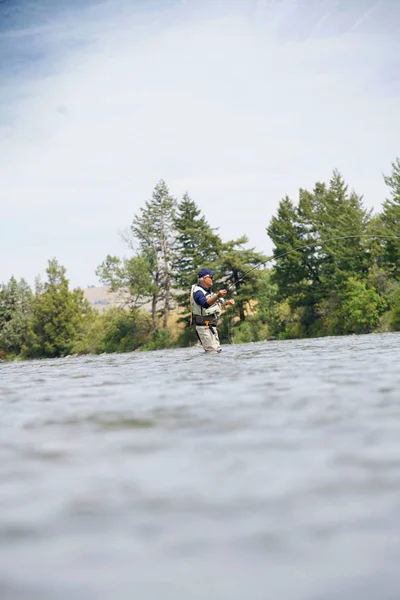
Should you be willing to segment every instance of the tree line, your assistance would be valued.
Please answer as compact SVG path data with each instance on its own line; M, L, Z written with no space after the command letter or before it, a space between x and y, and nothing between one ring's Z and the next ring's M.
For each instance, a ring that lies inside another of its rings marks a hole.
M13 277L6 283L0 284L0 359L56 357L74 354L132 351L139 348L147 350L190 345L197 341L189 322L189 293L199 268L206 265L216 271L219 284L233 290L236 306L224 312L220 329L221 341L239 343L273 338L282 339L368 333L400 330L400 159L395 159L390 175L384 177L389 195L376 215L364 207L362 197L348 187L340 173L334 170L328 183L317 182L311 191L300 188L297 202L286 196L281 201L266 230L273 244L273 258L248 247L248 236L224 241L217 229L212 228L196 203L187 193L177 202L162 179L155 187L151 197L134 217L123 239L130 251L129 258L108 255L95 271L99 279L119 296L119 305L101 314L91 308L80 289L70 289L65 268L55 259L49 260L45 283L37 278L33 291L23 279L18 281ZM142 310L143 303L150 303L150 312Z

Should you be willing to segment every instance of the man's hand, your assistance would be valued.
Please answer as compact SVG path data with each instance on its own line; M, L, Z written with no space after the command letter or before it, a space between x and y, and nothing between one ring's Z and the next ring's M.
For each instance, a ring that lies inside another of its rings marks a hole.
M227 294L227 290L226 289L222 289L224 290L221 290L212 294L207 300L207 304L210 306L211 306L217 302L219 298L221 298Z
M235 304L235 300L233 299L229 299L231 300L227 300L225 303L225 306L229 305L232 306Z

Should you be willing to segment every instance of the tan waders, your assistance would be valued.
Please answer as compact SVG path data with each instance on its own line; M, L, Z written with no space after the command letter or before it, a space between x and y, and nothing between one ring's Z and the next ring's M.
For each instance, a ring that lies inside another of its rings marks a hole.
M210 353L221 352L221 347L220 343L217 329L215 325L206 324L204 325L197 325L195 326L198 337L205 352Z

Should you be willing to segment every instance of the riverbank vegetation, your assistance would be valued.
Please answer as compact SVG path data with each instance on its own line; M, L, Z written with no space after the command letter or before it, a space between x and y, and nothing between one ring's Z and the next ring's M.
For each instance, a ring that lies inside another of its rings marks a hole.
M238 343L264 340L270 338L283 339L378 332L400 330L400 160L396 159L385 179L389 195L376 215L364 208L362 197L350 189L339 172L334 171L328 183L316 183L312 191L300 189L297 201L284 197L265 231L273 243L273 260L249 246L247 236L224 241L217 230L212 228L194 200L187 193L177 202L162 179L155 187L152 196L134 217L124 238L131 255L125 258L107 255L95 273L110 290L119 294L120 304L101 314L91 308L80 289L70 289L65 267L55 259L49 260L44 283L37 278L33 291L24 280L17 281L14 277L0 285L0 359L56 357L76 354L148 350L195 344L196 338L189 322L189 293L199 267L208 266L216 271L216 287L230 287L237 303L223 314L219 330L222 341ZM142 303L149 303L150 311L143 310Z

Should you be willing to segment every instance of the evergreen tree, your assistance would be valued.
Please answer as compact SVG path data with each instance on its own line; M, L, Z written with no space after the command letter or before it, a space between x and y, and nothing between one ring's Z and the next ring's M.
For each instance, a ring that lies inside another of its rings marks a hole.
M167 327L169 313L172 302L172 284L171 264L173 257L174 227L173 222L176 205L176 201L171 195L165 182L161 179L153 191L151 200L145 202L145 208L140 208L140 215L135 215L131 227L131 234L133 241L137 240L141 254L147 259L152 277L153 289L151 297L152 305L152 315L154 330L158 327L157 314L159 304L162 317L162 324L163 328Z
M226 314L229 315L233 312L239 315L240 321L245 321L247 314L252 311L251 302L255 297L257 293L260 274L256 267L263 265L267 257L262 253L256 252L254 248L246 248L248 241L247 237L244 235L236 240L232 240L223 243L221 249L217 265L217 270L219 278L222 282L220 287L226 287L234 292L235 296L235 305L234 310Z
M275 244L274 253L276 260L273 279L278 284L278 295L281 300L288 300L292 310L300 309L300 324L310 334L318 334L315 324L321 316L321 306L329 299L330 305L335 305L341 302L345 295L349 278L367 279L370 262L370 250L368 240L364 237L367 233L370 215L363 207L362 198L353 192L349 193L348 189L339 172L334 171L328 187L323 183L317 183L312 193L305 190L300 190L298 207L286 197L280 204L277 217L273 218L267 231Z
M385 182L390 189L391 198L386 200L383 204L383 209L379 217L379 225L378 227L380 235L397 236L398 239L383 239L379 240L381 248L381 263L386 271L396 280L400 280L400 160L398 157L392 165L392 175L384 177Z
M303 216L287 195L281 201L278 207L277 216L273 217L269 226L266 231L274 244L273 254L275 258L275 266L272 281L278 285L278 298L283 299L289 296L294 297L304 294L305 290L316 283L317 277L315 259L309 251L308 245L313 241L307 217ZM312 195L300 189L300 198L303 198L303 204L309 203L311 207L304 206L302 211L312 212Z
M25 340L27 332L29 319L32 313L33 297L32 291L24 279L19 282L12 276L10 280L7 284L0 284L0 350L6 354L15 355L19 355Z
M316 199L313 213L310 217L310 226L315 236L321 243L317 251L320 262L319 274L323 295L325 295L327 290L340 290L345 282L351 277L366 278L370 262L368 249L370 243L365 237L371 215L363 206L362 198L353 191L349 194L348 187L338 171L334 171L328 188L322 187L323 191Z
M176 233L172 266L175 287L183 292L176 295L178 304L189 313L189 299L191 286L197 281L197 272L204 266L211 268L215 267L222 249L222 242L218 234L213 231L195 202L186 193L178 205L174 220L174 226Z
M36 293L33 305L33 313L29 325L25 344L22 351L24 356L33 358L65 356L73 352L74 346L82 332L85 324L85 316L91 310L80 289L69 290L69 283L65 275L66 269L55 259L51 259L46 270L48 280L42 285L38 283L36 287Z

